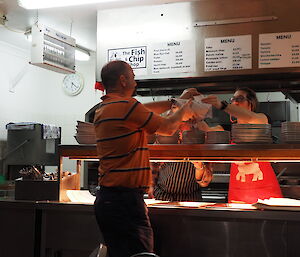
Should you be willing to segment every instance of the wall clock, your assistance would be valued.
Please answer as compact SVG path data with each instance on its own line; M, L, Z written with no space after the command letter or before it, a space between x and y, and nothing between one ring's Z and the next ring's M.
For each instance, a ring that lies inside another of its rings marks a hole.
M62 86L64 91L67 95L74 96L79 94L82 90L84 86L84 79L82 75L78 73L71 73L73 74L69 74L64 77Z

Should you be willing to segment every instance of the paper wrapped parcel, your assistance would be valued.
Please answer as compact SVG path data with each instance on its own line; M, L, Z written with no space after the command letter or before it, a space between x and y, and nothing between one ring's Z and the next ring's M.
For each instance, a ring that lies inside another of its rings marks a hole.
M212 106L213 105L204 103L200 100L202 99L206 96L202 95L199 95L192 98L194 98L192 102L191 108L194 113L195 119L200 120L202 120L206 118L212 118ZM175 98L174 101L176 105L180 107L181 106L189 100L187 99L183 99Z

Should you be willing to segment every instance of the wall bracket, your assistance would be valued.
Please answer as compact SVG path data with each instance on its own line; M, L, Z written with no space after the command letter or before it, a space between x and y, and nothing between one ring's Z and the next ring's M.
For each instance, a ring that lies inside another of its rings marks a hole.
M194 27L202 27L206 26L223 25L232 24L247 23L254 22L271 21L278 20L278 17L274 16L260 16L262 17L258 17L240 18L229 19L223 20L205 21L199 21L194 23Z

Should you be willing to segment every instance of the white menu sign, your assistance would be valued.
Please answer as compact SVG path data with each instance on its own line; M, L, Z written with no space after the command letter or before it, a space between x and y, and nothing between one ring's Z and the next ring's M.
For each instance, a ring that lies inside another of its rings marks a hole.
M300 32L288 32L284 33L277 33L259 34L259 68L267 68L290 67L300 67Z
M212 71L236 70L247 69L252 69L252 52L251 35L244 35L242 36L223 37L209 38L205 38L205 72Z
M171 41L173 42L158 43L153 45L151 53L152 65L152 74L157 74L178 73L188 73L195 72L196 55L195 54L195 41Z

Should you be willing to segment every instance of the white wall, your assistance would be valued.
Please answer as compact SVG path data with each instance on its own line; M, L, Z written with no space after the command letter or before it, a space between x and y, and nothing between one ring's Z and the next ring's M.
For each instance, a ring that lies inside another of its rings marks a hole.
M53 124L62 127L62 144L77 144L74 138L76 131L76 120L84 120L85 113L99 101L101 96L100 92L94 90L95 76L95 54L92 54L90 61L86 62L76 62L76 70L84 76L85 82L85 86L82 92L76 96L69 96L64 93L62 89L62 82L65 75L51 71L35 66L29 64L30 58L30 43L28 42L28 47L22 49L5 42L5 36L8 32L3 33L0 27L0 141L6 141L7 135L5 125L10 122L34 122L46 124ZM26 40L24 34L19 34L18 40ZM66 167L68 170L68 161Z

